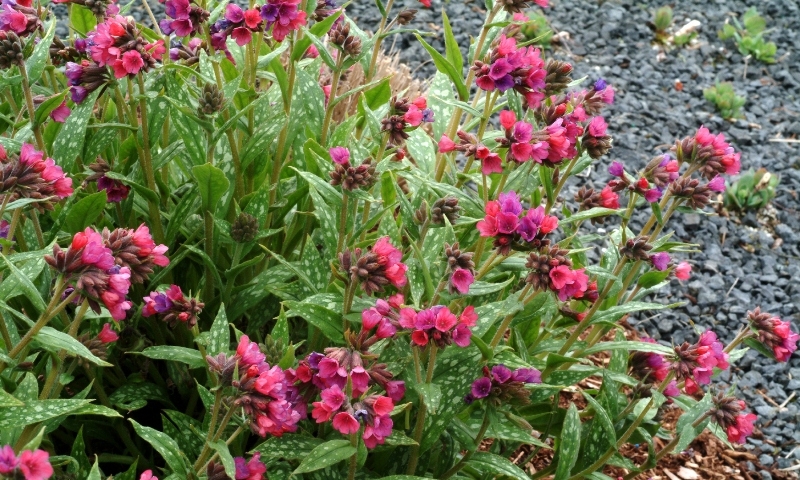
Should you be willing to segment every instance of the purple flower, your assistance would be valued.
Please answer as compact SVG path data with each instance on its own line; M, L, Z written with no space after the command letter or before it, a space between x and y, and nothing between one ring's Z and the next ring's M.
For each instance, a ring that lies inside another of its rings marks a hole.
M670 261L670 257L668 253L664 252L660 252L650 256L650 259L653 264L654 268L659 271L663 271L667 269Z
M613 161L608 170L611 175L616 177L620 177L621 178L624 174L624 168L623 164L617 161Z
M649 203L653 203L658 201L661 197L662 196L662 192L658 189L656 188L652 188L654 189L647 190L645 193L645 198Z
M314 369L319 369L319 365L320 361L327 357L324 355L317 352L312 352L308 357L309 366Z
M598 91L605 89L607 87L607 83L604 79L600 78L598 78L595 83L594 85L594 89Z
M512 371L505 366L503 364L492 367L491 372L495 380L500 383L505 383L511 379L512 379Z
M508 192L500 194L498 199L501 208L501 212L511 214L517 216L522 212L522 207L519 195L513 191Z
M434 113L432 109L428 108L422 110L422 121L428 123L433 123L434 121Z
M481 377L473 382L471 389L471 395L474 399L478 399L487 397L491 391L492 386L492 382L490 378L486 377Z
M334 147L329 149L329 153L333 161L338 164L342 165L346 165L349 163L350 153L348 149L344 147Z
M98 190L105 190L107 195L107 202L117 203L120 202L128 197L130 191L130 187L118 181L103 175L97 181L97 186Z
M541 383L541 372L534 368L521 368L514 371L513 374L512 381L516 381L524 383L534 383L538 384Z
M10 225L8 221L4 220L3 220L1 221L0 222L0 237L3 238L8 239L10 229Z

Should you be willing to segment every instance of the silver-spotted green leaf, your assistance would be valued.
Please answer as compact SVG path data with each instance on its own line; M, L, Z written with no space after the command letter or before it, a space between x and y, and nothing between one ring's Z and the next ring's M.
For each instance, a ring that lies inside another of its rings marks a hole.
M192 168L192 172L197 184L201 199L201 209L204 211L214 212L218 204L222 198L227 192L230 185L230 182L224 172L214 165L208 163L203 165L199 165Z
M318 329L328 338L336 342L341 342L343 338L343 324L341 314L330 310L324 307L319 305L291 301L287 301L283 304L288 308L287 317L294 317L299 316Z
M63 349L70 354L80 357L98 366L111 366L111 365L92 354L86 346L71 336L47 326L44 326L34 338L39 343L44 347L55 352Z
M141 352L143 356L154 359L173 361L184 363L188 365L192 368L202 368L206 366L206 362L202 355L198 350L175 346L153 346L147 348Z
M520 480L527 480L529 477L523 470L506 458L487 452L476 452L467 464L488 474L490 478L507 477Z
M38 400L26 402L25 406L7 407L0 409L0 429L6 429L17 428L37 423L76 411L91 401L89 400L63 399L55 399L51 400Z
M25 67L29 78L30 85L33 86L40 78L43 72L49 56L49 49L55 33L56 27L56 21L52 19L47 26L45 35L35 46L30 56L26 61Z
M175 473L184 477L189 468L181 452L179 445L169 436L159 431L149 427L141 425L134 420L130 419L135 431L141 438L149 443L164 459L171 470Z
M87 477L85 478L88 480L101 480L101 476L98 461L96 458L95 461L88 473Z
M109 396L109 401L115 406L123 410L136 410L142 408L146 405L148 400L157 400L166 404L171 404L168 396L165 391L158 386L148 382L139 382L135 383L128 383L122 386Z
M419 167L425 172L432 173L435 166L435 160L436 156L434 144L429 135L422 129L418 128L410 132L406 145L409 153L416 161ZM438 119L436 120L444 121L444 119Z
M315 229L320 233L324 245L323 258L335 258L338 241L338 223L334 208L327 204L318 190L312 186L309 190L309 192L314 204L314 214L319 222L319 228Z
M623 213L624 209L613 209L601 207L595 207L587 210L578 212L560 221L559 223L564 224L599 217L613 215L619 215Z
M219 310L210 330L209 341L207 350L208 354L215 356L222 352L226 352L230 347L231 340L230 337L230 329L224 304L220 306Z
M264 461L271 459L277 459L296 460L304 458L315 448L321 444L322 440L318 438L305 436L294 434L287 434L280 437L271 437L267 440L254 448L250 453L260 452Z
M0 408L7 407L17 407L24 406L24 403L16 398L10 394L1 389L0 390Z
M595 398L585 392L582 393L594 410L594 416L588 429L588 433L583 437L583 444L581 448L581 455L577 464L580 470L587 467L593 463L610 448L612 448L616 442L616 433L610 416Z
M659 344L655 344L646 342L634 342L626 341L618 342L614 341L612 342L603 342L598 344L583 351L583 355L587 356L597 352L619 350L619 349L633 351L637 351L655 353L670 355L674 354L674 349Z
M162 416L163 431L177 442L185 454L190 458L194 458L199 455L205 442L205 438L202 433L204 429L203 425L196 419L180 412L173 410L166 410Z
M312 472L333 465L351 457L357 453L357 449L351 445L349 440L330 440L316 447L303 459L298 468L294 470L294 474Z
M84 36L90 31L94 29L97 23L97 18L92 11L83 5L75 4L70 6L70 27L82 36Z
M454 99L454 94L452 85L446 75L441 72L437 72L428 90L428 105L434 113L434 117L435 121L432 125L433 131L433 138L437 141L444 134L450 119L452 116L454 108L451 104L442 101L442 99Z
M94 223L103 212L107 203L107 195L104 189L83 198L72 205L67 214L63 224L63 228L67 233L74 234L85 229L88 226Z
M76 461L68 464L67 473L73 474L77 478L84 478L90 469L90 462L85 452L86 447L83 435L82 425L73 442L70 456Z
M4 293L6 283L9 283L9 287L13 293L18 289L22 293L27 296L27 299L32 302L38 310L43 311L46 306L41 294L32 281L39 273L44 266L43 263L28 261L21 269L15 265L5 256L0 254L9 270L12 277L5 278L0 288ZM34 270L36 272L35 276L30 276ZM4 297L4 301L11 297Z
M603 321L608 321L615 322L624 315L630 313L647 310L658 310L662 309L673 308L680 305L680 303L670 304L664 304L649 302L643 302L633 301L625 304L613 307L603 311L598 312L591 320L591 323L597 323Z
M581 439L581 423L578 411L574 403L571 403L566 413L562 430L558 451L558 463L555 475L555 480L565 480L569 478L570 472L577 462Z
M228 477L235 478L236 474L234 459L230 452L227 444L222 440L218 440L214 442L209 442L209 445L216 451Z
M283 305L281 305L280 311L275 324L270 334L273 338L277 340L281 340L284 344L288 344L290 339L289 335L289 331L288 320Z
M435 384L415 384L414 388L420 395L428 410L432 414L436 414L442 399L442 394L439 385Z
M62 167L65 172L71 172L76 158L82 154L83 147L86 135L86 128L90 117L93 111L98 96L103 89L97 89L96 91L88 95L86 99L74 108L59 132L53 144L53 150L52 157L58 165Z

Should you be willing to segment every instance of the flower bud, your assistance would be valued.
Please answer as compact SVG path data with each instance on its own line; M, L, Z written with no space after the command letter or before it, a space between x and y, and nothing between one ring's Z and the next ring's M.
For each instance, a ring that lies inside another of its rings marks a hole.
M556 95L564 91L572 80L570 76L573 69L572 65L568 63L552 59L547 62L545 69L547 73L545 80L546 85L545 90L545 95L547 96Z
M212 115L220 111L223 106L223 94L215 84L208 83L204 86L202 95L198 98L198 112L201 117Z
M650 237L646 236L639 236L635 238L627 240L626 245L620 248L620 254L634 260L642 260L646 261L650 258L648 253L653 247L648 242Z
M18 36L13 31L4 31L0 33L0 69L6 69L12 66L20 66L24 64L23 46Z
M258 220L253 216L245 212L241 212L233 222L230 233L233 240L238 243L247 243L254 240L259 230Z
M417 11L416 9L405 9L398 14L396 20L399 25L406 25L412 21L415 18Z
M452 196L448 196L436 201L431 209L431 221L433 224L440 225L444 223L444 218L446 217L452 226L460 216L461 207L458 204L458 199Z
M427 201L423 200L419 209L416 210L414 214L414 218L416 222L421 225L425 223L429 218L429 207Z

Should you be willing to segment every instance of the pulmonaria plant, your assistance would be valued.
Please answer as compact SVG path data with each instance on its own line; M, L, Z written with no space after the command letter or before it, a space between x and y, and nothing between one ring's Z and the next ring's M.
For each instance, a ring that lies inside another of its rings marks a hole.
M438 53L410 10L379 0L380 21L360 26L342 2L281 0L247 4L165 0L162 16L149 12L144 26L110 0L4 0L0 9L0 68L6 81L0 107L0 427L0 478L76 478L252 480L287 477L370 478L543 477L592 478L612 464L641 476L678 447L685 448L706 428L730 443L745 444L761 425L733 389L720 395L715 376L731 368L750 348L779 362L790 362L800 339L789 313L780 318L756 308L743 317L738 333L707 330L678 346L641 336L625 319L641 320L666 307L658 290L671 281L688 282L693 276L692 246L673 225L685 213L706 213L747 160L726 137L699 124L689 136L623 163L613 155L614 137L628 127L614 119L615 79L572 79L581 69L532 45L526 10L547 1L487 0L485 21L464 57L454 34L463 20L435 27L445 47ZM420 79L386 52L386 38L411 32L432 55L435 77ZM57 38L53 3L68 3L70 38Z

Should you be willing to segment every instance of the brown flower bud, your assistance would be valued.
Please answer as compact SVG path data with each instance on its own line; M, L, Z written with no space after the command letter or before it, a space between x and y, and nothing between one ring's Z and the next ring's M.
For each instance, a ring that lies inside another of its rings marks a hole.
M398 14L396 18L396 22L400 25L406 25L412 21L415 17L417 13L417 9L405 9Z
M557 60L550 59L546 64L545 93L546 96L557 95L564 91L572 80L571 75L573 68L571 64Z
M628 239L625 246L620 249L620 254L634 260L642 260L647 261L649 258L648 252L654 247L648 243L649 239L649 236L639 236L632 239Z
M20 66L24 64L23 46L18 36L13 31L4 31L0 33L0 68L5 69L9 68L12 66Z
M425 223L429 218L429 207L427 201L423 200L420 208L416 210L414 214L414 218L417 223L421 225Z
M670 185L670 191L674 196L687 199L687 205L694 209L702 209L710 203L712 192L708 186L700 183L699 179L679 178Z
M223 92L214 84L208 83L204 86L202 95L198 98L198 112L201 117L212 115L220 111L223 106Z
M445 242L445 255L447 258L448 270L453 271L459 268L467 270L474 273L475 265L473 260L474 252L464 252L460 250L458 241L451 246Z
M241 212L233 222L230 233L233 240L238 243L247 243L253 241L258 233L259 229L259 222L255 217L245 212Z
M597 159L607 154L612 149L612 137L608 135L597 137L591 136L587 131L582 138L582 145L590 157L594 159Z
M458 199L453 196L448 196L436 201L431 209L431 222L434 224L440 225L444 223L444 218L446 217L451 225L455 224L456 220L460 217L461 208L458 203Z
M233 480L226 474L224 466L220 463L217 463L213 461L207 465L207 480Z

